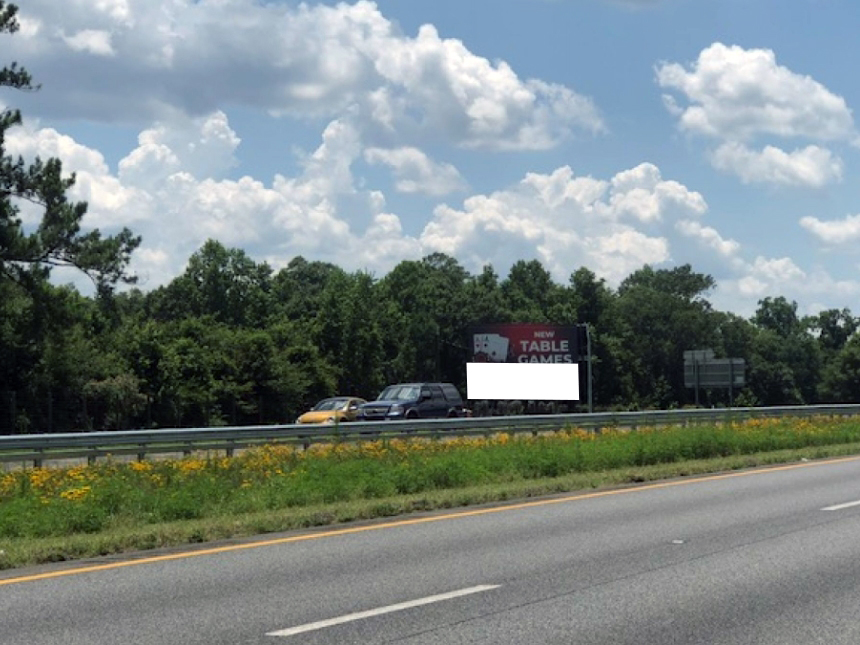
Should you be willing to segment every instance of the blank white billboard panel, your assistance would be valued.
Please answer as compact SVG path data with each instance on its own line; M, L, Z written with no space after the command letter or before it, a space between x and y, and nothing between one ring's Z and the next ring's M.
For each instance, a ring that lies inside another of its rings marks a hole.
M575 363L491 363L467 363L467 398L471 400L536 400L540 401L559 400L579 400L579 366Z

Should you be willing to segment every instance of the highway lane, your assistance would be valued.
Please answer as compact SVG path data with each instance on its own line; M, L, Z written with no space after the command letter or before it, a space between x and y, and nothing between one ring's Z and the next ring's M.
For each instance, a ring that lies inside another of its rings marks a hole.
M260 538L267 544L232 543L188 557L182 554L143 559L129 567L124 560L92 560L84 572L50 566L0 575L0 643L14 645L138 643L157 644L406 643L412 645L444 643L720 643L860 643L860 504L860 463L852 459L660 484L580 496L562 496L530 503L429 515L338 530Z

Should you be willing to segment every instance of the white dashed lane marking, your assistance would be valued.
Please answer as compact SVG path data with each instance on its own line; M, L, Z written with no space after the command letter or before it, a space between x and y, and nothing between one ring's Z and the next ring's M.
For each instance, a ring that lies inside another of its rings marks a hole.
M856 501L840 504L834 505L822 508L821 511L835 511L842 510L856 506L860 506L860 500Z
M285 637L307 632L319 630L337 625L430 604L496 589L500 585L482 585L445 593L396 604L360 612L345 615L338 617L280 630L269 632L267 636Z

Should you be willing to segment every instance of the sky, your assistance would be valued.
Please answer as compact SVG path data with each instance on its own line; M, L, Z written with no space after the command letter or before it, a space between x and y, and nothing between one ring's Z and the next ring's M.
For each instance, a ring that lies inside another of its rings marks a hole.
M130 265L145 292L171 281L207 239L215 239L279 270L298 255L381 277L400 262L439 252L451 255L473 274L489 263L503 279L515 261L538 259L561 285L580 267L587 267L613 287L646 263L657 270L687 264L717 281L708 298L715 308L751 317L762 298L785 296L803 315L844 306L860 314L860 134L852 112L860 100L855 64L860 60L860 3L851 0L385 0L342 3L234 0L18 0L21 30L0 37L0 64L18 60L42 86L38 92L0 91L0 105L22 109L26 123L7 134L7 152L30 159L56 157L78 178L71 195L90 204L82 225L110 234L126 226L144 238ZM21 210L27 227L38 223L39 211L24 203ZM86 279L60 270L54 277L87 289Z

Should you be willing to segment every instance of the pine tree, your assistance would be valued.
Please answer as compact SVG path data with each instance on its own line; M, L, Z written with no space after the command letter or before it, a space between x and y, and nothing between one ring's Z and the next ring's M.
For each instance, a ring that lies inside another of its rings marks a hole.
M47 278L52 267L70 266L79 269L92 279L100 292L110 291L117 282L133 283L137 279L125 272L132 253L142 241L126 227L115 236L104 237L97 229L86 232L81 232L81 221L87 211L87 202L71 202L66 195L75 182L74 174L63 178L61 160L54 158L43 160L37 158L30 164L6 153L5 139L8 130L22 123L20 110L4 109L0 114L0 280L10 279L26 287ZM13 62L0 70L0 86L26 91L39 90L26 69ZM18 29L17 6L0 0L0 34L14 34ZM39 225L30 232L26 231L19 214L22 200L37 205L44 210Z

